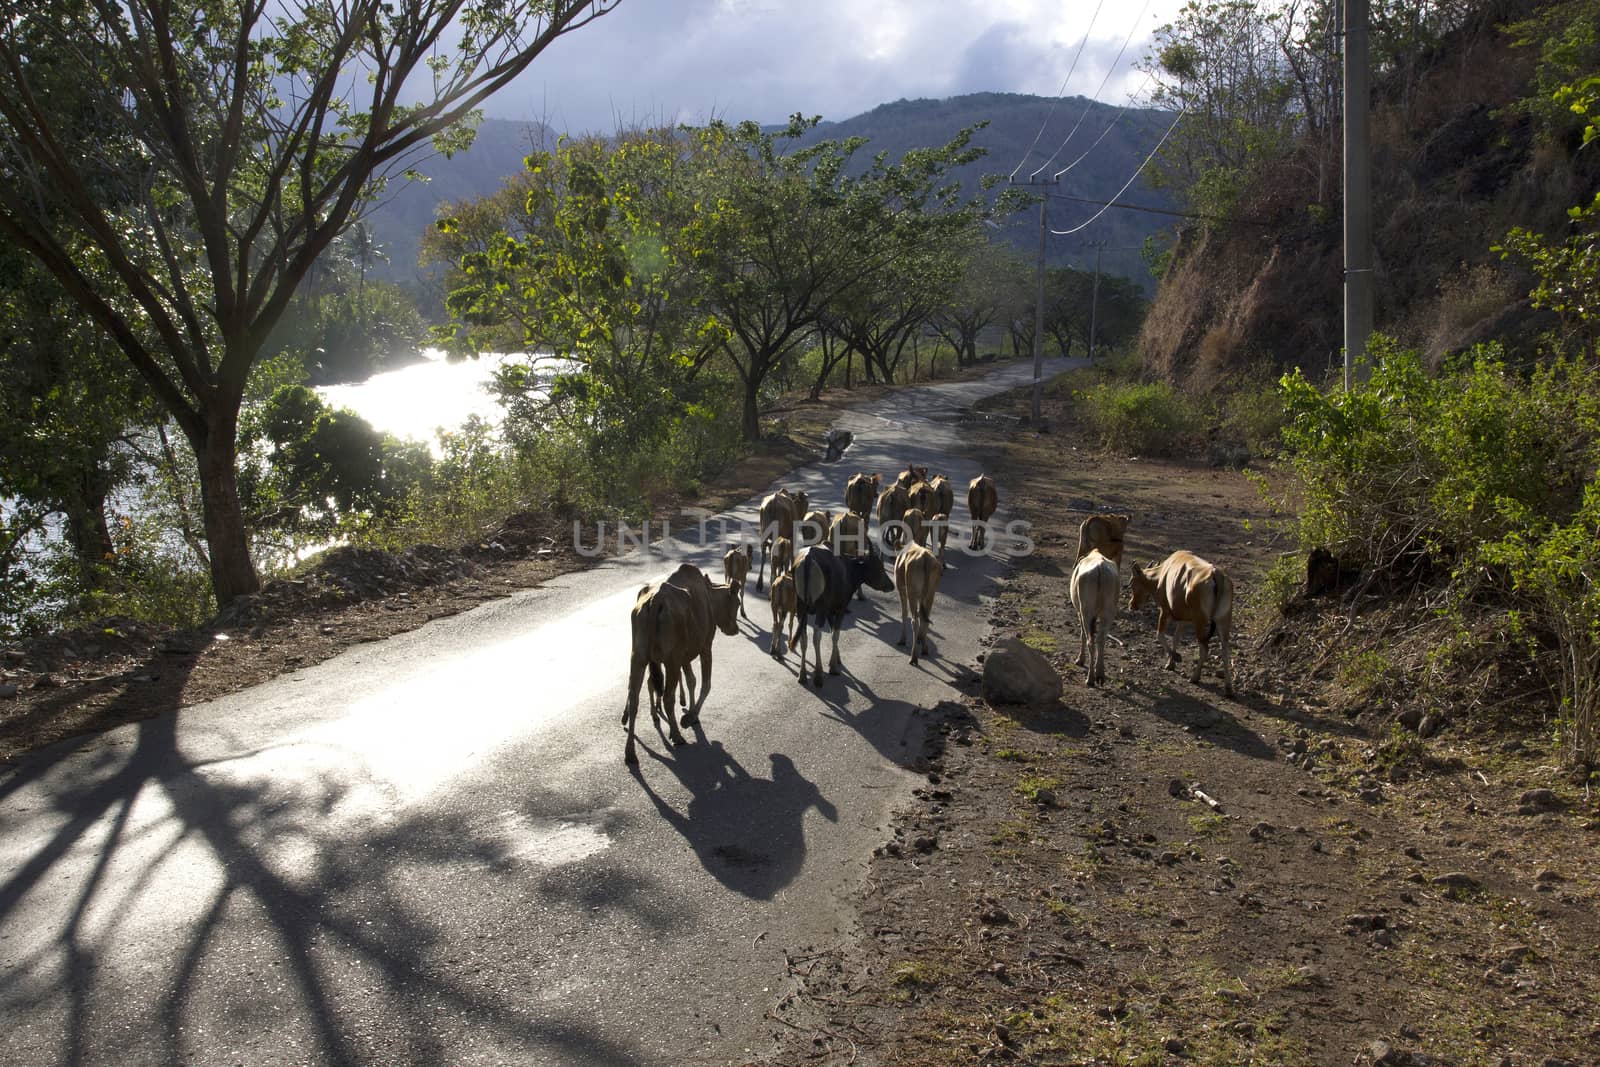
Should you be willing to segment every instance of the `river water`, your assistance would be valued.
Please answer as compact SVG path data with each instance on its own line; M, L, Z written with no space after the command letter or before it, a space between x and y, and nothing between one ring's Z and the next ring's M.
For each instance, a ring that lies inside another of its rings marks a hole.
M427 443L438 453L437 431L458 429L473 414L496 426L501 421L502 409L488 389L497 368L510 359L526 357L494 353L450 363L439 349L425 349L424 361L373 376L361 382L317 388L318 394L332 407L349 409L369 422L374 428L401 438Z

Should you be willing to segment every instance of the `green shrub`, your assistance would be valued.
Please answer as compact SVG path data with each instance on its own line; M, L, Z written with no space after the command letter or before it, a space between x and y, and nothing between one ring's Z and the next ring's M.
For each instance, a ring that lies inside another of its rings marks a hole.
M1168 456L1188 453L1195 449L1204 419L1195 401L1165 382L1133 384L1109 381L1074 392L1075 409L1085 428L1107 449L1150 456Z

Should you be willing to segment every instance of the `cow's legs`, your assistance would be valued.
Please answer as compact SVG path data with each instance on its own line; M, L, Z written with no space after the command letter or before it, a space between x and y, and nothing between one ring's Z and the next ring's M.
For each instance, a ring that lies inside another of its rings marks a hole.
M682 717L683 726L692 726L698 724L700 712L708 695L711 683L712 659L712 654L710 649L700 655L701 674L699 691L690 709ZM684 670L686 675L690 674L690 668L686 664Z
M793 643L797 645L800 652L799 682L803 685L807 682L807 652L805 639L807 621L804 607L799 607L797 611L797 640Z
M630 664L629 696L621 719L627 730L627 739L625 747L625 764L637 766L638 760L635 749L634 731L639 702L639 690L646 672L647 662L642 656L632 656Z
M1203 669L1208 657L1210 638L1206 632L1210 624L1197 623L1195 627L1198 647L1197 659L1190 676L1190 681L1197 684L1201 681Z
M763 578L767 565L769 546L769 542L763 538L761 549L761 560L758 569L758 578L756 587L758 592L763 590Z
M906 645L911 613L908 590L903 585L898 589L902 615L902 628L900 636L896 643L897 647L902 647ZM913 662L916 653L913 648Z
M1177 639L1177 633L1168 634L1168 629L1171 622L1168 612L1164 609L1158 609L1158 640L1162 648L1168 654L1162 669L1173 670L1180 659L1176 649Z
M1092 663L1094 675L1098 683L1104 684L1105 676L1104 659L1108 628L1103 618L1097 626L1095 636Z
M819 617L812 620L814 662L812 677L813 683L816 688L821 688L824 682L821 651L821 645L823 633L822 621Z
M829 669L828 674L839 675L842 671L842 665L839 653L839 632L843 621L841 613L831 619L831 652ZM818 660L820 664L820 628L817 635L818 641ZM819 687L821 683L820 676L818 682Z
M677 717L674 713L674 699L676 691L680 685L688 687L688 673L686 665L682 671L674 667L669 667L666 672L666 693L664 703L669 730L669 742L674 745L681 745L687 743L679 730Z
M1222 662L1224 677L1224 695L1231 698L1234 694L1232 679L1231 658L1231 621L1219 627L1221 640L1220 655Z
M1078 614L1078 620L1080 624L1080 649L1075 664L1080 667L1085 666L1090 641L1089 630L1089 619L1087 613L1080 607ZM1092 666L1092 658L1090 661Z

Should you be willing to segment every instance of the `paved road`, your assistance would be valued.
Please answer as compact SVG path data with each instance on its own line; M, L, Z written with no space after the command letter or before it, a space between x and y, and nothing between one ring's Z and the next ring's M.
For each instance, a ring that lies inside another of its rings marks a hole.
M662 552L635 553L180 714L45 751L0 776L0 1063L46 1064L725 1064L762 1052L771 1040L761 1015L781 993L786 947L832 943L851 931L847 900L916 778L902 766L921 749L920 711L952 697L948 679L977 654L979 605L1006 563L959 554L956 531L934 618L935 654L914 669L899 649L896 594L859 602L840 643L846 672L817 691L797 685L795 655L780 665L766 655L768 604L752 587L740 637L718 637L713 685L700 730L676 751L642 728L639 771L624 768L619 713L624 701L629 611L639 584L677 565ZM812 463L782 481L837 509L848 472L928 463L958 484L957 522L975 465L961 458L961 409L984 394L1027 382L1031 368L1014 365L980 381L906 390L841 420L857 439L841 463ZM709 570L721 547L689 548L672 543ZM756 500L729 514L754 526Z

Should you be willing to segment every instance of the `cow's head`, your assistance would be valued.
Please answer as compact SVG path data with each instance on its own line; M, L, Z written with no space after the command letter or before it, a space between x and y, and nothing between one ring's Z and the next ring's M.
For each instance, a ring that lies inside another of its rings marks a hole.
M879 592L888 592L894 589L893 581L884 565L882 557L875 548L870 546L865 555L847 558L844 562L849 570L853 586L858 587L863 584Z
M1137 611L1156 597L1157 590L1154 565L1147 567L1135 563L1130 573L1129 588L1130 595L1129 604L1129 611Z
M731 636L738 634L737 615L739 603L737 587L729 583L712 583L711 588L711 607L714 620L719 629L724 633Z
M809 502L807 492L803 491L796 491L790 494L791 498L794 502L794 513L797 518L803 518L807 513Z

